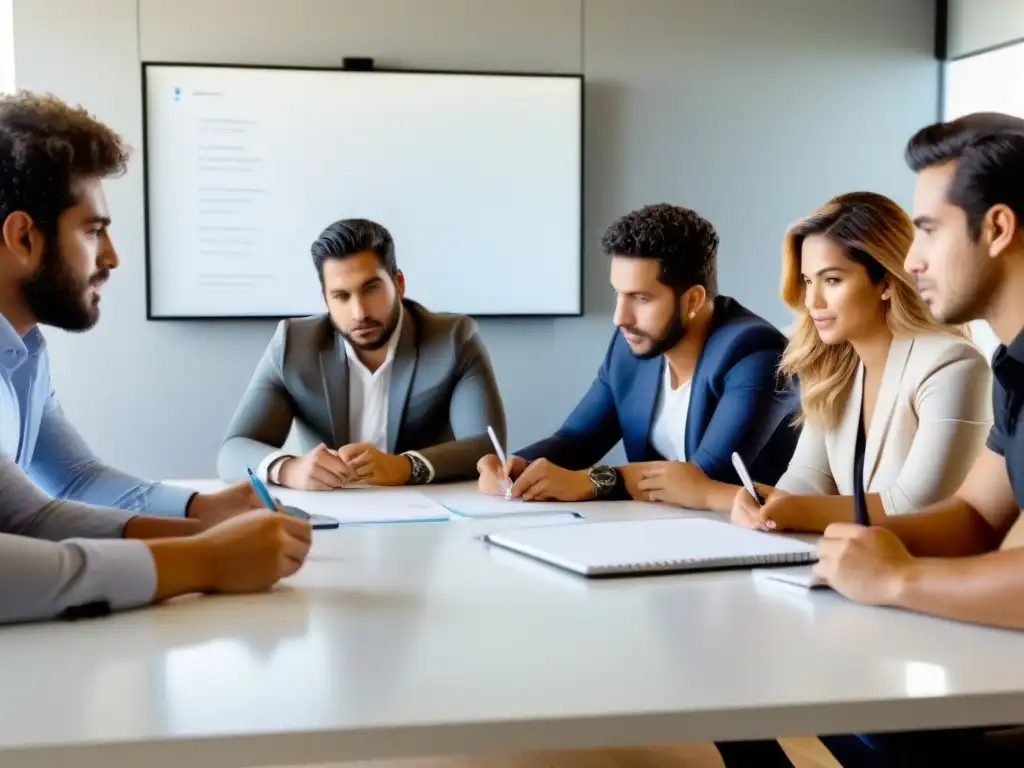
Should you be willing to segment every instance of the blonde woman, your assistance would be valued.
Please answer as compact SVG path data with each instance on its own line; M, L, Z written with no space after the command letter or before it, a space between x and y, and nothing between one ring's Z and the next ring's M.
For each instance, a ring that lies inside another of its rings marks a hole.
M915 234L907 214L892 200L874 193L854 192L835 198L788 230L783 246L782 299L800 314L782 360L782 371L800 382L803 429L792 460L775 488L761 487L762 507L745 490L736 494L731 518L738 524L772 530L823 531L831 522L867 522L906 513L954 494L985 441L992 421L991 370L985 357L968 339L965 330L938 324L902 264Z

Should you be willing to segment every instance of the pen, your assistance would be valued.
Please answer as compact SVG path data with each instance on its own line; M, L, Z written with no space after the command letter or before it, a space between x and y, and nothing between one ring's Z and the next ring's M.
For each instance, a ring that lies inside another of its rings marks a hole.
M763 506L765 502L763 498L757 490L742 459L737 452L733 452L732 457L732 462L737 473L744 487L759 506Z
M486 429L491 440L502 467L503 473L507 464L507 458L505 453L501 446L493 427L489 425ZM507 499L511 490L511 484L507 478L501 483Z
M262 482L253 472L251 468L247 468L250 481L255 491L265 505L272 511L278 511L278 510L268 490Z

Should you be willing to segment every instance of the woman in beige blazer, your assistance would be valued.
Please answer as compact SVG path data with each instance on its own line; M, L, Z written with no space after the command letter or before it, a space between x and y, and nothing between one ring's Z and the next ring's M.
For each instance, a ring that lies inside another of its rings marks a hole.
M799 315L782 362L782 371L800 381L803 429L791 463L775 488L760 488L766 502L761 508L745 490L737 493L731 518L738 524L771 530L790 529L821 531L832 522L854 520L854 464L858 433L863 424L863 484L870 520L906 513L954 494L983 444L992 421L990 365L961 328L942 327L934 320L902 263L915 234L907 214L888 197L860 191L837 197L789 229L784 240L782 298Z

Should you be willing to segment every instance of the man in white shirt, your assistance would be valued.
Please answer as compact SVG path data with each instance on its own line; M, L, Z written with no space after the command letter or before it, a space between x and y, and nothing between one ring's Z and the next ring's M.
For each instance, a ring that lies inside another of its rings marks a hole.
M243 478L250 466L271 484L310 490L328 490L356 483L398 485L469 479L476 475L476 462L490 450L489 425L504 439L505 417L491 364L474 322L463 315L434 313L405 298L405 278L397 266L394 240L385 227L362 218L337 221L326 228L311 248L329 312L280 323L232 420L218 457L219 475L228 482ZM304 452L297 456L281 450L293 426Z

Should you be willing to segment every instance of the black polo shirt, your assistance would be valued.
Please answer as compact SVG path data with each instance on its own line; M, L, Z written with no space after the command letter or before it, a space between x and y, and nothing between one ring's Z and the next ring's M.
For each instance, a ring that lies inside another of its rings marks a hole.
M994 375L993 396L994 422L987 441L987 447L1004 458L1018 508L1024 509L1024 429L1018 428L1024 397L1024 329L1010 344L1000 346L993 356L992 365Z

